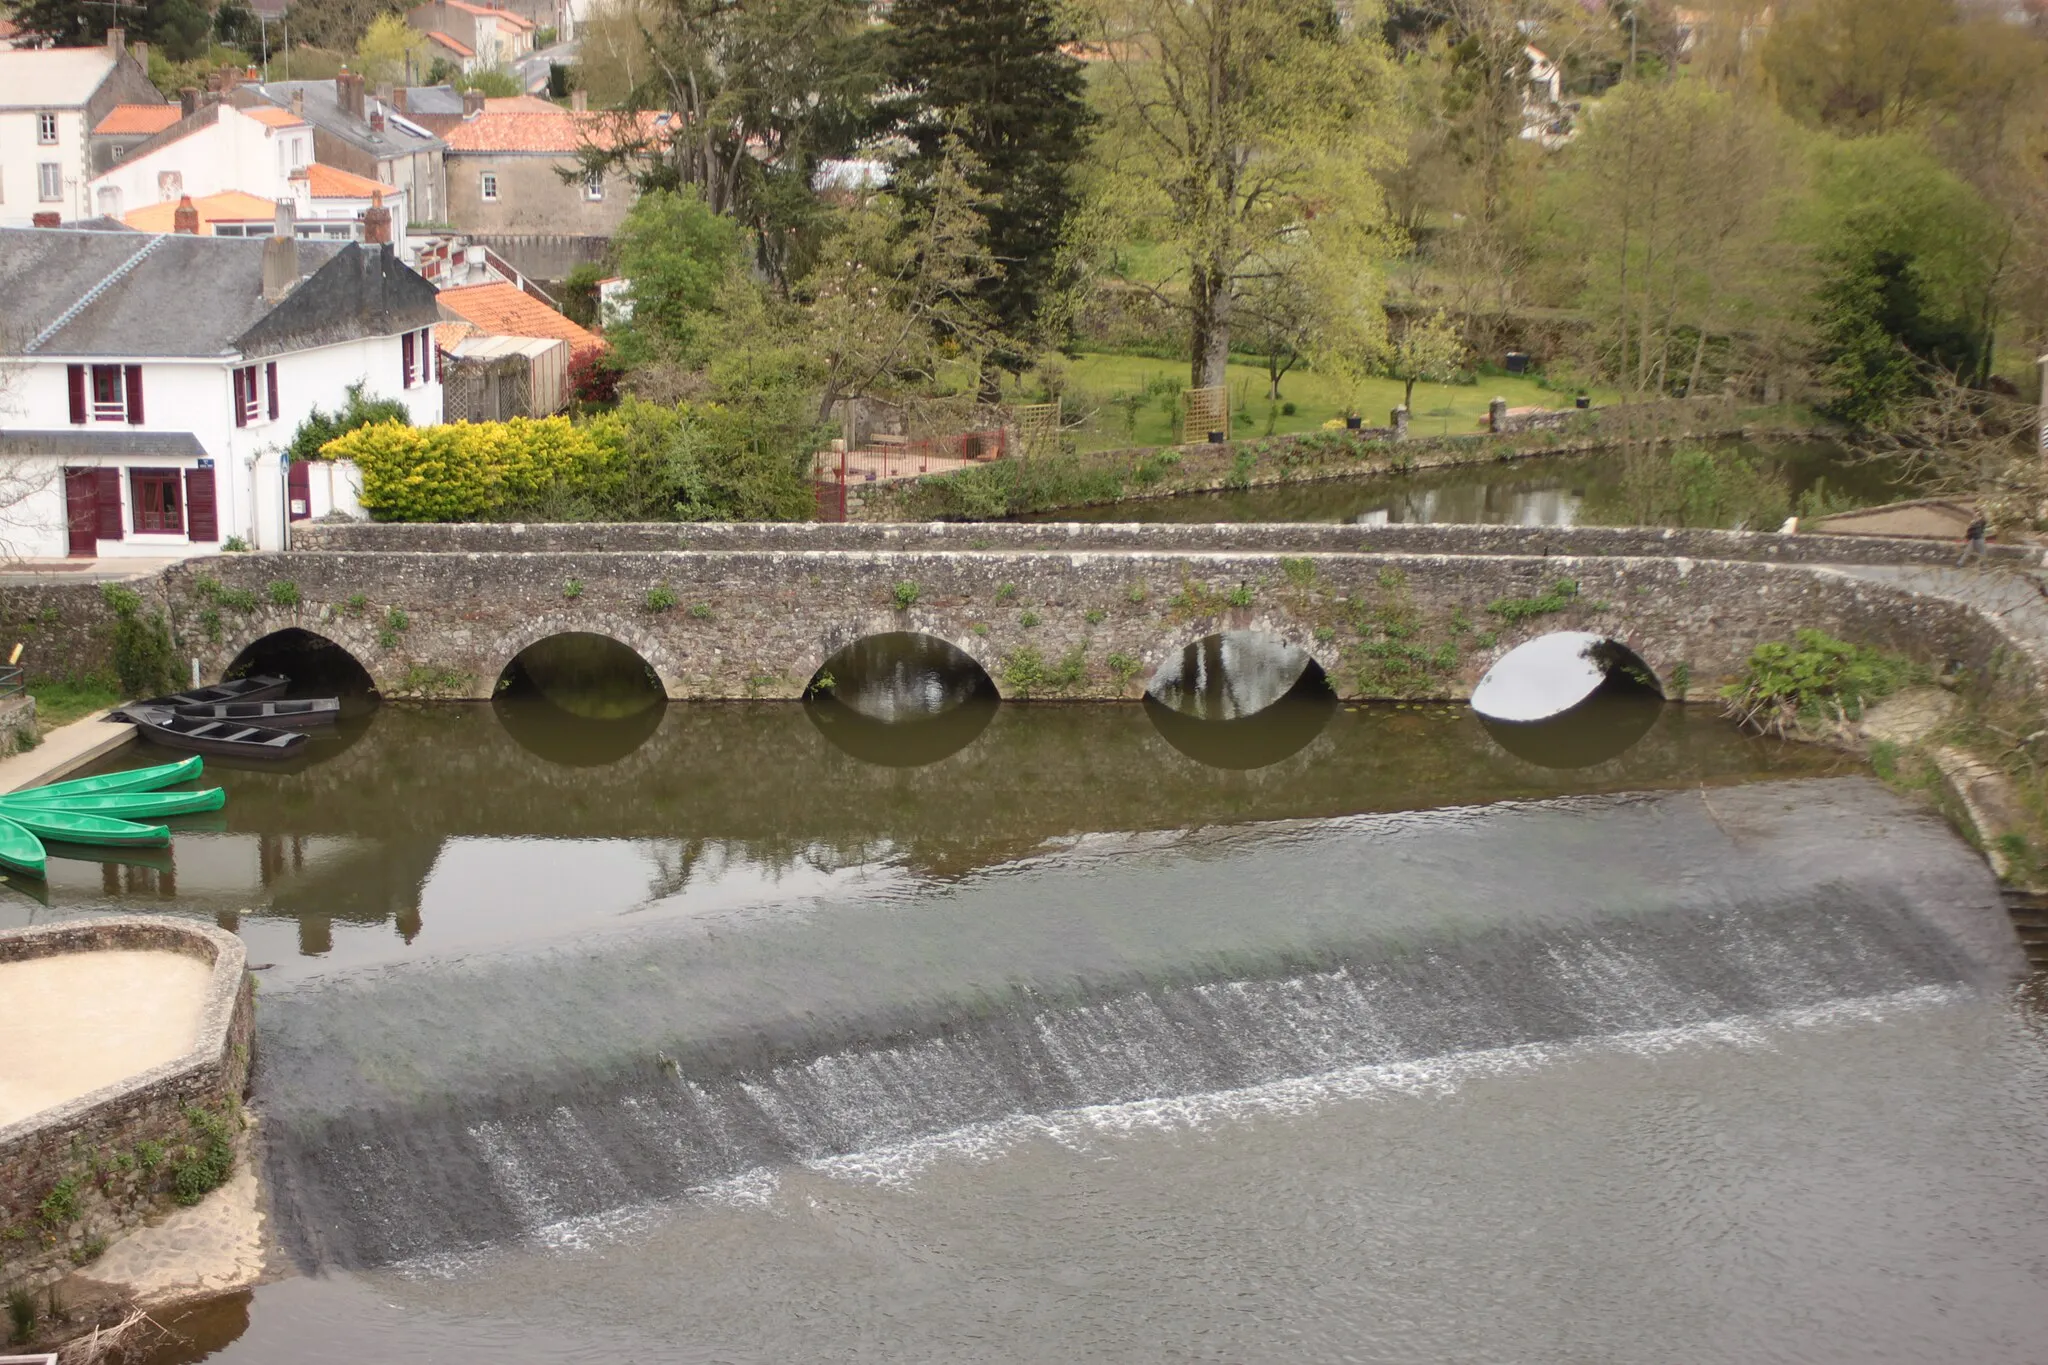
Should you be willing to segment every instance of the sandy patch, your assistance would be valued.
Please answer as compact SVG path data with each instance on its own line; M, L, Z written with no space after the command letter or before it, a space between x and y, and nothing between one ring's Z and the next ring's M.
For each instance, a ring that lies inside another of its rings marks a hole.
M195 1047L213 966L197 957L159 950L117 950L73 953L0 964L0 1125L9 1124L182 1056Z

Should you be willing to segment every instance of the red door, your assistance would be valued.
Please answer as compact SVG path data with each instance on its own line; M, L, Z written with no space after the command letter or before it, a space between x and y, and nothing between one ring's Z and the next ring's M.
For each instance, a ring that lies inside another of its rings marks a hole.
M64 470L68 528L68 554L72 557L94 558L97 554L96 527L96 479L94 470L68 468Z
M287 466L287 492L289 512L289 520L296 521L311 518L310 473L310 464L302 461L292 461Z

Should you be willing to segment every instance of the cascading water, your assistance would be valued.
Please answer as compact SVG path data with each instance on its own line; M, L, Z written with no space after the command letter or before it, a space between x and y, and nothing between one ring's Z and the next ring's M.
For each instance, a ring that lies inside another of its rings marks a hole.
M1701 1024L1924 988L1996 982L2018 965L1984 867L1931 818L1864 780L1826 780L1636 798L1590 798L1252 828L1178 840L1099 839L943 884L758 908L568 950L266 993L262 1072L268 1169L285 1242L306 1264L379 1265L544 1236L549 1228L657 1201L754 1169L825 1160L1022 1115L1231 1090L1333 1071Z

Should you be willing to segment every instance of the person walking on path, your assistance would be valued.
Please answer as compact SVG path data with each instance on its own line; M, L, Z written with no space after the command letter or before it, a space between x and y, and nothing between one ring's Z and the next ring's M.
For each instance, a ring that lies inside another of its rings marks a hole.
M1988 526L1986 516L1978 510L1964 534L1964 548L1957 561L1957 568L1965 566L1974 557L1980 567L1987 555L1986 536Z

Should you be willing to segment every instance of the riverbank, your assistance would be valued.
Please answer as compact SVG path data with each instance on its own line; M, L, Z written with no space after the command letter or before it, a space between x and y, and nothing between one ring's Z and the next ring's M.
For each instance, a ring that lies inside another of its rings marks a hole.
M38 745L0 761L0 792L11 792L57 780L121 748L135 739L135 725L110 719L112 708L105 708L43 734Z
M1687 440L1809 438L1823 433L1788 409L1741 408L1720 397L1516 416L1509 431L1423 436L1383 428L1311 432L1213 444L1115 449L996 461L949 473L898 482L847 486L846 520L862 522L986 520L1184 495L1399 475L1547 456L1592 453L1626 446Z

